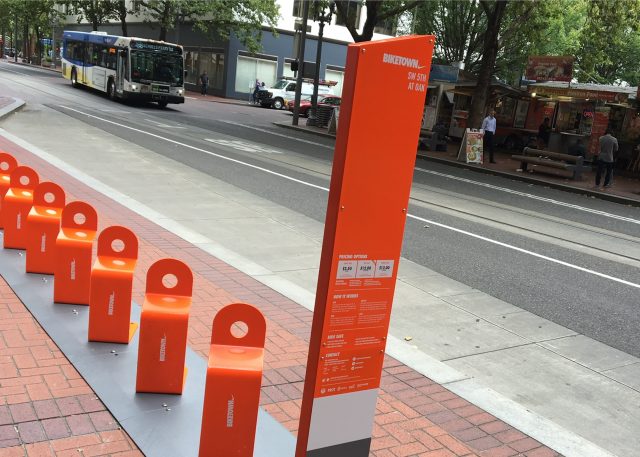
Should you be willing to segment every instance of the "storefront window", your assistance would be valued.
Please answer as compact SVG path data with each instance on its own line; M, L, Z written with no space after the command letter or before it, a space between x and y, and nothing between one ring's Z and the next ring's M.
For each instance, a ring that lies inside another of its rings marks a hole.
M595 110L595 104L592 102L562 102L559 104L558 115L556 121L556 127L559 132L569 132L588 135L591 134L592 127Z
M238 55L237 60L235 90L242 93L251 93L254 89L256 80L264 82L267 87L271 87L276 82L277 72L277 60L270 60Z
M195 50L187 50L185 56L185 69L188 73L185 81L190 84L199 85L199 77L205 70L209 77L209 89L217 89L222 90L224 81L224 56L223 52Z

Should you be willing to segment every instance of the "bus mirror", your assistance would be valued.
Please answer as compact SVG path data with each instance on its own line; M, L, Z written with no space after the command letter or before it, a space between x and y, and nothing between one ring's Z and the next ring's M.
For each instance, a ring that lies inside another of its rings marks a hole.
M188 71L186 70L184 70L184 77L186 78L188 75Z

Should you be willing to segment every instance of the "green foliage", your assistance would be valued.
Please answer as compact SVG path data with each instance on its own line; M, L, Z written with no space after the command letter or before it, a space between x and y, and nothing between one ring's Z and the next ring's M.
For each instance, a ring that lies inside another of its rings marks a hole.
M260 47L261 34L263 23L274 29L280 11L273 0L143 0L142 6L148 22L160 24L160 39L165 39L166 31L175 28L176 21L193 23L194 28L211 35L212 39L225 39L233 32L250 51L257 51Z
M335 3L338 16L346 19L346 26L355 42L359 42L368 41L372 39L375 27L387 21L397 22L399 17L404 13L415 8L423 2L419 0L367 0L362 2L366 7L366 16L364 25L361 32L358 31L355 22L356 15L355 10L348 7L356 0L336 0Z
M434 50L434 62L444 64L455 62L464 62L466 71L477 72L480 66L483 37L487 24L486 17L479 3L468 1L442 0L421 3L414 12L414 33L419 34L430 34L436 36L436 46Z
M77 22L80 23L83 19L92 24L92 29L97 31L99 26L108 21L117 17L116 12L116 3L108 0L69 0L67 3L73 13L78 15ZM37 3L35 0L31 3Z
M590 2L587 7L586 22L579 36L580 43L577 55L578 71L576 75L580 81L594 81L605 83L613 83L624 80L633 85L637 84L640 77L640 68L638 46L640 39L638 27L638 22L640 18L640 0L601 0L597 2Z

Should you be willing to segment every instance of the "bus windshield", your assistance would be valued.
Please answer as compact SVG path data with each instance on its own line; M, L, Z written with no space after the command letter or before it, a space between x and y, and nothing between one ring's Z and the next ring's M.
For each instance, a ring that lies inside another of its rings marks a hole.
M166 54L155 52L151 52L136 50L131 50L131 78L132 82L147 83L152 81L169 83L174 86L183 86L183 63L182 56L171 54Z

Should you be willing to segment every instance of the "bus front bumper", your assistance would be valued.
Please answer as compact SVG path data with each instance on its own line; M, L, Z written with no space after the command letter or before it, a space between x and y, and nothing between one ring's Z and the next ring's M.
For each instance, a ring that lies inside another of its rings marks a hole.
M124 98L128 100L134 101L153 102L165 102L175 104L179 104L185 102L184 96L180 96L169 94L148 93L132 92L128 92L124 91Z

